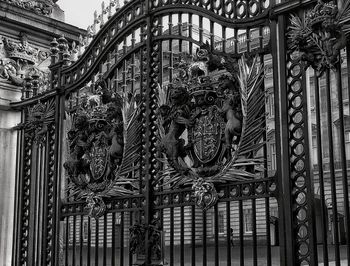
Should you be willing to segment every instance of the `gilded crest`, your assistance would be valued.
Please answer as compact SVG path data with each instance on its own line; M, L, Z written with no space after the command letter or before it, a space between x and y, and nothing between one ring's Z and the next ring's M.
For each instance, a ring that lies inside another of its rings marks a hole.
M196 58L190 62L183 60L178 65L178 75L168 87L159 87L159 115L158 119L159 129L159 148L164 156L161 160L166 167L158 176L158 182L164 186L177 187L183 185L192 185L196 204L202 208L207 209L214 205L218 199L214 184L220 182L237 181L257 176L252 170L257 165L262 163L262 159L257 158L256 153L263 145L262 137L264 130L264 93L261 87L263 79L263 71L256 57L249 66L244 58L239 60L223 53L212 51L209 45L204 45L197 53Z
M82 88L77 107L75 105L71 114L67 113L67 120L68 128L67 133L69 148L69 157L64 164L68 177L71 182L68 188L71 197L81 198L85 198L87 203L87 208L90 216L98 218L104 214L106 207L103 199L112 196L120 196L132 194L132 189L134 185L132 178L129 178L130 174L137 165L140 158L141 139L140 134L141 127L139 119L139 108L133 96L127 97L116 94L112 95L103 81L101 81L93 88Z
M212 161L218 154L221 147L221 138L223 134L225 125L223 117L221 116L219 108L215 105L212 105L202 112L196 120L194 125L191 129L189 137L192 139L194 156L196 156L200 163L206 164Z

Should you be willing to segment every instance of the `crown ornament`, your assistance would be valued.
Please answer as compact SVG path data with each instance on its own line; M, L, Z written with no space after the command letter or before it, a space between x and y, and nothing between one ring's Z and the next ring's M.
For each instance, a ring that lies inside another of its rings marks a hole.
M331 1L330 2L326 2L319 0L315 7L312 9L308 15L308 23L309 27L316 28L327 25L335 24L337 15L338 13L338 9L336 5Z
M212 92L218 93L222 77L221 74L219 78L217 75L213 75L208 67L208 51L205 49L198 49L195 57L191 56L184 56L175 66L178 71L177 75L172 81L172 88L186 88L190 95L197 96L206 94Z
M28 42L28 39L26 34L22 32L21 31L20 38L20 42L16 42L12 40L10 40L4 37L2 39L4 46L6 52L8 57L15 60L18 59L24 60L31 64L35 64L36 63L38 59L39 49L31 47Z

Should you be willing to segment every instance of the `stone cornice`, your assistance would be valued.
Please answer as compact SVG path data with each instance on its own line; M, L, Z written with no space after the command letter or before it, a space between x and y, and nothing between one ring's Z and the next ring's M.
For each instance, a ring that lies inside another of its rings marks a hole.
M50 17L39 15L31 11L0 1L0 21L2 21L0 28L2 35L6 34L6 30L24 31L28 33L29 38L36 36L41 36L37 39L40 43L40 39L45 39L45 41L41 40L41 43L48 46L53 37L64 35L68 40L74 41L72 40L78 41L80 34L85 36L86 31L82 29L52 18Z
M30 11L40 15L50 16L53 12L54 8L55 8L59 7L55 4L55 1L49 0L1 0L10 4Z

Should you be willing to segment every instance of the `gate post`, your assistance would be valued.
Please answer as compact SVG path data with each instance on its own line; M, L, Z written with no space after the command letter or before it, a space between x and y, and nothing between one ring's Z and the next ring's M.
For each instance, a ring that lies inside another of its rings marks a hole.
M153 42L154 26L152 22L152 15L150 15L151 3L146 1L145 12L147 16L147 35L146 46L142 51L141 69L142 75L141 86L144 100L141 106L141 112L143 115L143 126L142 137L143 141L142 168L142 179L141 190L145 197L144 213L140 218L145 230L145 257L144 261L141 265L149 266L158 265L162 265L162 257L161 230L160 221L161 215L159 210L155 210L153 201L154 189L153 180L156 174L158 164L156 156L157 152L156 143L157 139L156 132L157 127L156 123L157 97L157 90L159 82L159 54L160 48L158 42Z
M278 196L281 229L279 233L281 258L281 265L287 266L298 265L316 265L317 261L317 247L315 229L315 221L313 201L314 195L309 148L309 137L308 126L306 78L304 68L299 57L290 50L288 50L286 38L288 33L287 28L286 15L280 14L276 20L271 24L271 36L276 36L278 41L272 43L274 75L276 111L276 126L277 132L276 137L277 157L278 163L277 170L279 181L279 198ZM297 96L300 100L298 107L295 100Z
M64 99L61 95L62 91L61 84L61 70L64 64L63 59L63 52L68 48L66 39L62 36L57 43L56 38L50 43L51 47L51 63L50 67L51 75L51 89L56 91L57 93L55 97L55 118L52 130L53 137L51 135L52 149L51 155L49 152L49 160L48 184L47 188L48 192L47 199L47 203L46 207L48 216L46 222L49 229L48 234L46 237L46 247L45 258L47 265L60 265L59 259L60 245L59 241L60 235L60 201L61 180L60 167L62 152L62 147L60 139L61 137L62 126L64 111Z

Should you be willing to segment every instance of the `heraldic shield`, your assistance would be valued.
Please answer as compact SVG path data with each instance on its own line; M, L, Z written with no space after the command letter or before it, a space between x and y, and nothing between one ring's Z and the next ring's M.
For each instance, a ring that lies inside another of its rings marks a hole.
M80 97L75 100L75 104L66 109L66 128L68 140L68 155L64 166L66 174L70 181L67 186L68 194L77 200L84 198L87 204L87 208L90 216L97 219L105 213L106 207L104 199L113 196L125 196L133 194L135 189L135 181L132 177L134 168L139 164L141 145L141 128L139 103L135 100L135 95L120 95L116 93L112 94L105 81L101 80L91 86L86 86L80 89Z
M196 156L200 163L204 165L209 163L214 160L217 156L221 148L221 139L224 133L225 123L218 106L214 104L215 105L208 106L205 110L201 111L201 113L197 119L196 117L195 123L189 133L193 146L193 156Z
M191 185L194 190L194 195L197 206L207 209L214 205L218 198L215 188L216 183L239 181L255 178L259 175L257 170L263 163L263 158L258 158L257 153L263 145L264 124L265 120L263 80L263 70L256 57L249 65L245 59L215 51L207 44L198 49L195 58L184 55L177 65L177 75L168 86L159 86L158 101L158 121L159 149L164 156L158 160L162 162L163 170L159 172L156 182L159 186L177 187Z

